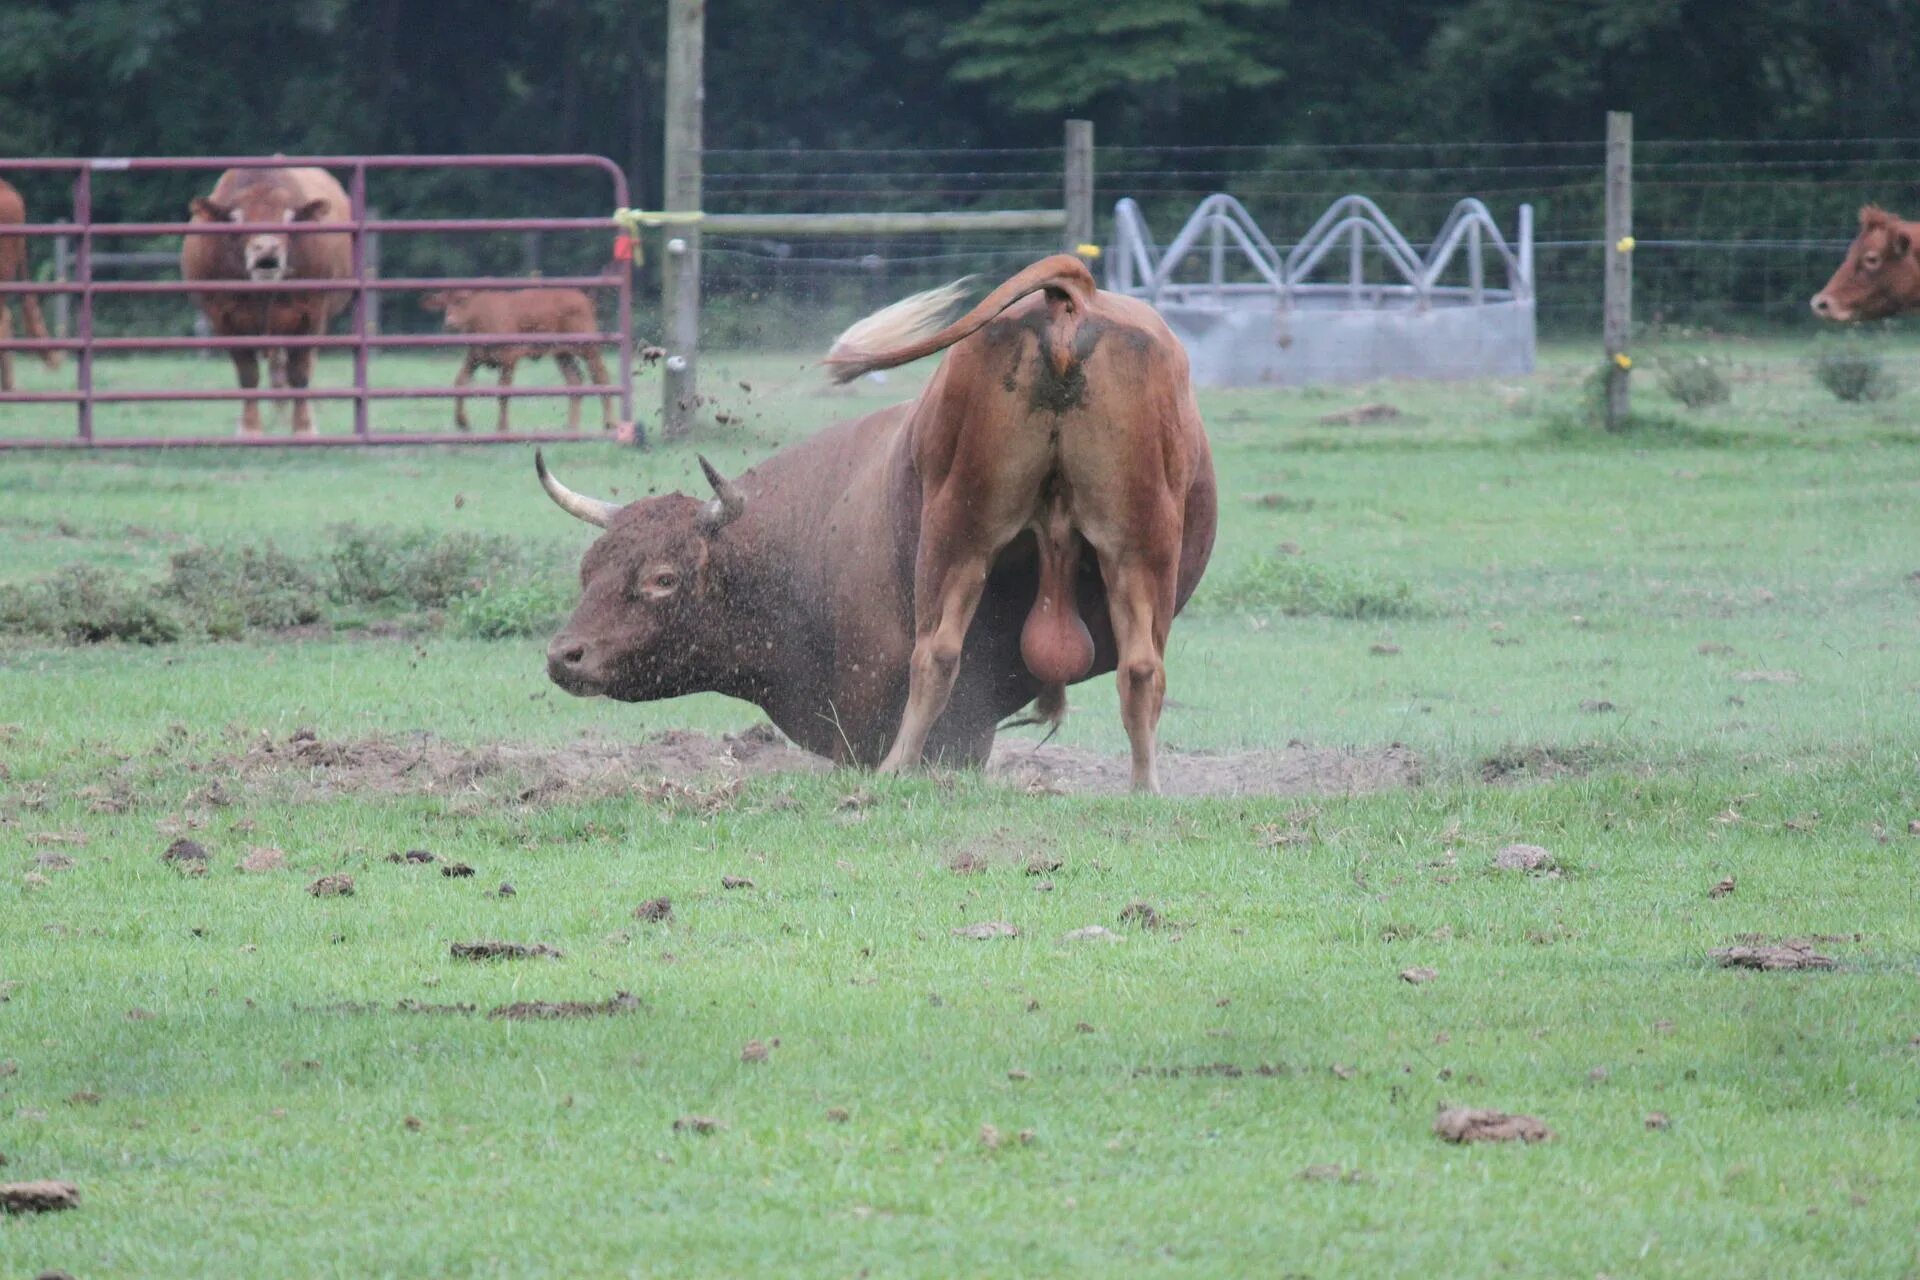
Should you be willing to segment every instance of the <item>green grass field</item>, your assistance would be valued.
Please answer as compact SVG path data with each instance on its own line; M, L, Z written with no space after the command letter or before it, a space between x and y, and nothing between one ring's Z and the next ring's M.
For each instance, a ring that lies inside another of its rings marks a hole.
M638 707L566 699L544 681L542 638L466 639L432 611L334 607L325 626L150 646L0 636L0 1179L70 1179L83 1199L73 1212L0 1218L0 1275L739 1275L1920 1276L1920 674L1920 399L1842 406L1812 383L1792 343L1735 348L1729 404L1694 415L1643 384L1639 404L1683 423L1607 441L1556 430L1589 363L1566 351L1525 380L1202 395L1223 490L1220 546L1203 592L1173 632L1163 772L1171 782L1213 753L1307 745L1414 751L1421 784L1371 793L1157 799L1034 793L981 777L776 773L736 783L614 775L552 790L524 775L670 730L743 731L758 713L717 697ZM80 562L144 587L193 544L324 555L335 526L498 535L559 591L586 536L539 493L526 446L450 449L0 455L0 585L26 585ZM714 358L706 377L737 424L699 442L728 471L821 424L911 392L913 375L826 395L793 357ZM571 486L623 496L696 484L691 448L632 453L595 440L550 453ZM345 775L291 741L297 729L328 745L544 764ZM1538 1115L1552 1142L1451 1146L1431 1132L1443 1102ZM1746 934L1822 938L1833 972L1733 972L1708 957ZM1116 700L1107 680L1080 687L1057 747L1121 752ZM105 431L226 431L230 408L119 411ZM638 999L577 1020L488 1017L516 1001L604 1001ZM448 947L481 938L552 945L564 956L469 963ZM224 365L179 360L111 375L224 386ZM65 434L66 413L1 406L0 432ZM1508 842L1545 846L1554 875L1492 869ZM1384 400L1403 414L1373 425L1321 425L1321 415ZM161 860L180 835L211 855L200 877ZM437 381L444 361L386 368L393 381ZM311 897L310 882L352 875L352 897ZM288 866L245 874L241 859L270 846ZM1007 921L1019 934L974 941L955 928ZM439 425L437 405L408 407L395 425ZM1124 942L1063 940L1097 923ZM665 895L670 921L633 914ZM1121 915L1144 900L1161 927Z

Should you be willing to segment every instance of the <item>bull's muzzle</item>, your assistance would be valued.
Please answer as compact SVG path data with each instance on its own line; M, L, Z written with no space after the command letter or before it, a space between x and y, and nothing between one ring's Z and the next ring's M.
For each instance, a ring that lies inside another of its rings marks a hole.
M1851 314L1836 305L1826 292L1814 295L1810 302L1811 311L1817 316L1823 319L1837 321L1846 321Z
M596 696L601 692L600 683L588 670L588 645L563 633L550 643L547 654L547 667L550 681L574 696Z

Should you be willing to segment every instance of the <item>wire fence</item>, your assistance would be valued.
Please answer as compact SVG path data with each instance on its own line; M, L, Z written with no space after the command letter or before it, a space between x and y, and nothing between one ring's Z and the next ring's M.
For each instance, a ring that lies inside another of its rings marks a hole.
M1777 142L1725 140L1638 141L1634 163L1635 317L1640 336L1808 336L1818 331L1806 303L1843 257L1864 202L1910 212L1920 207L1920 137ZM1276 245L1290 245L1335 199L1354 192L1372 197L1417 248L1424 248L1459 199L1478 197L1505 228L1514 226L1522 203L1535 209L1538 316L1543 339L1597 338L1601 322L1604 209L1604 143L1583 142L1154 147L1099 147L1096 152L1096 239L1110 240L1113 204L1125 196L1137 201L1163 244L1205 196L1221 190L1237 196ZM713 345L789 341L910 291L970 273L993 276L1060 247L1043 234L772 241L708 236L704 272ZM816 212L1059 207L1062 157L1056 148L984 150L719 150L706 153L706 207L715 212Z

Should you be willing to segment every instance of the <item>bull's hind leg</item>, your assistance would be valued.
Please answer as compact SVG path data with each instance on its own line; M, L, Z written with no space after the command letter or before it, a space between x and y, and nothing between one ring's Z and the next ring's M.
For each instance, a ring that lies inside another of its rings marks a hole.
M909 693L899 732L878 771L891 774L912 767L921 760L930 731L947 706L959 668L964 638L984 590L992 555L971 549L962 555L941 557L928 553L940 540L923 537L915 584L916 638L909 666Z
M1116 676L1123 723L1130 741L1132 790L1156 794L1160 789L1157 772L1156 735L1166 689L1164 656L1173 613L1177 582L1177 559L1159 561L1124 555L1101 560L1118 655Z

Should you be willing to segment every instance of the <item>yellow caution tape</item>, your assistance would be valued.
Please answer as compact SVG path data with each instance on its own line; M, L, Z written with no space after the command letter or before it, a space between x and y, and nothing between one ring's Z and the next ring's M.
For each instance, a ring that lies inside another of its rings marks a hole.
M1075 253L1082 258L1091 259L1096 259L1101 256L1102 250L1099 245L1090 243L1080 243L1075 248Z
M1629 235L1619 239L1614 246L1617 251L1623 254L1631 253L1635 249L1636 242L1633 236Z
M1627 354L1623 352L1616 354L1613 358L1614 363L1623 371L1628 370L1632 367L1632 358Z

